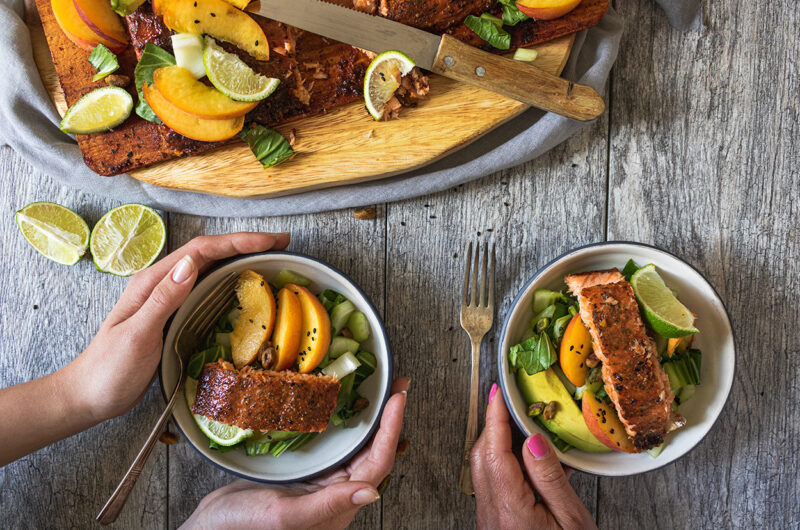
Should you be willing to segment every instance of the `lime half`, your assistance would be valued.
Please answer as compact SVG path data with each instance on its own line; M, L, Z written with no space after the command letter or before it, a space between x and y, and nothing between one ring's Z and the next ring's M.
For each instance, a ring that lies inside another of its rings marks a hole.
M699 332L694 326L694 316L689 309L684 306L667 286L656 270L652 263L637 270L630 279L635 294L644 311L645 316L655 332L667 338L679 338Z
M211 83L221 92L232 99L239 101L251 102L263 100L273 93L280 83L278 79L266 77L255 72L237 56L227 52L222 48L210 37L206 37L203 58L206 74Z
M232 446L251 436L254 432L250 429L242 429L238 427L220 423L198 414L193 414L195 421L203 434L220 446ZM185 397L190 410L195 400L197 389L198 381L187 376L185 383Z
M40 253L49 259L64 265L73 265L78 262L85 253L88 247L90 230L87 224L78 214L63 206L48 202L36 202L27 205L17 212L15 216L18 227L27 241Z
M91 232L90 247L95 264L98 270L121 276L129 276L147 267L158 257L166 241L166 232L163 220L152 208L139 204L126 204L113 209L102 217Z
M415 62L409 57L400 51L392 50L381 53L373 59L365 74L364 93L366 108L375 120L381 120L384 115L385 105L394 95L401 83L401 78L409 73L414 68Z
M110 86L97 89L83 96L68 109L61 122L59 128L64 132L74 134L89 134L107 131L124 122L130 115L133 108L133 98L124 88Z

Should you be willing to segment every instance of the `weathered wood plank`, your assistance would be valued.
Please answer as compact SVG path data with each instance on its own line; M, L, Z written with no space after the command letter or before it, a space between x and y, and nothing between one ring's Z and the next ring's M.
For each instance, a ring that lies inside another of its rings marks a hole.
M244 231L289 231L292 235L292 243L288 249L315 256L338 268L353 279L368 295L381 314L384 308L385 276L385 221L384 208L379 205L377 220L360 221L353 218L350 210L303 216L265 219L237 219L203 218L191 216L171 216L169 247L174 249L198 235ZM214 489L231 482L232 476L225 474L206 462L186 442L182 441L169 449L169 481L170 487L169 528L178 526L190 515L202 497ZM352 528L380 528L380 503L361 510Z
M385 494L383 528L469 528L475 525L473 499L460 493L457 486L466 425L470 366L468 340L459 323L459 295L463 278L464 254L468 241L496 241L498 260L495 326L485 339L481 363L481 419L491 383L497 381L496 346L503 318L518 290L541 265L573 246L603 239L605 218L606 118L601 119L551 153L533 162L436 195L389 205L388 229L387 316L399 373L412 378L404 432L411 442L410 452L398 463L399 479ZM572 481L591 510L595 507L596 479L577 472ZM522 438L517 436L517 447L521 447Z
M39 377L61 368L81 352L90 341L126 284L126 279L97 272L91 260L86 258L71 268L55 264L37 254L19 233L12 213L28 203L40 200L54 201L72 208L92 223L116 203L58 186L26 164L6 146L0 150L0 178L4 183L0 203L3 214L0 218L0 239L2 243L4 265L0 269L0 342L4 346L0 358L0 385L8 386ZM162 398L153 390L128 414L58 443L0 469L0 509L2 526L10 528L47 528L88 527L119 481L127 466L134 458L164 404ZM117 524L123 528L162 528L166 519L166 450L159 443Z
M797 146L798 128L798 13L793 2L756 3L740 1L707 4L708 30L685 33L672 30L651 3L626 0L619 6L629 22L614 75L610 169L609 237L653 243L674 252L698 267L719 291L730 312L737 335L737 373L730 402L713 432L688 456L660 471L627 479L601 479L599 493L600 525L609 528L712 528L794 528L800 524L800 486L798 480L800 413L796 406L800 368L797 296L800 292L798 221L800 195Z

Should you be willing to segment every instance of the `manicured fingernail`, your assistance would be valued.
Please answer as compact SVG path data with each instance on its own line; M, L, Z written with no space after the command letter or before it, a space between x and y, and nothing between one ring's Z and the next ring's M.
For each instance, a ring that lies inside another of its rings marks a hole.
M550 450L549 445L541 434L534 434L527 442L527 446L532 455L537 459L541 459L545 457L549 454Z
M498 388L497 384L493 384L490 391L489 398L489 402L490 404L493 400L498 389Z
M173 270L172 278L175 283L182 283L189 278L194 270L195 266L191 256L187 254L176 264Z
M365 488L355 492L351 497L351 501L354 505L359 506L363 506L374 502L380 499L380 496L377 490L370 488Z

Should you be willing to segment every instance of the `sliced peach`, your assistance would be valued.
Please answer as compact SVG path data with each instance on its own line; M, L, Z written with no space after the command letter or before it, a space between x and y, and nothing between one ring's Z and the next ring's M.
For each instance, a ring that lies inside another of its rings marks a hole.
M51 5L56 21L69 39L80 48L90 51L99 44L103 44L115 53L119 53L125 49L126 43L111 39L103 38L92 30L81 18L74 4L73 0L51 0Z
M291 283L284 286L298 296L301 305L302 315L301 341L298 357L298 372L303 373L308 373L314 370L324 358L330 345L331 339L331 325L329 315L320 301L306 288Z
M289 369L293 366L297 358L300 346L303 321L303 312L299 296L285 286L277 293L277 314L272 341L277 357L275 364L272 369L277 371Z
M163 8L164 4L168 2L170 0L151 0L152 9L154 13L155 14L161 16L163 15Z
M108 0L73 0L74 5L82 21L95 33L103 39L124 43L128 43L128 36L123 26L121 19L118 14L114 12Z
M550 20L561 17L574 9L580 4L581 0L517 0L516 5L519 10L526 15L534 19L541 20Z
M613 405L608 405L602 402L590 391L586 391L582 398L582 410L585 422L590 432L602 443L613 450L630 453L638 452L634 446L617 415Z
M578 313L570 321L565 329L560 346L559 359L562 370L568 379L575 385L579 387L584 385L588 371L588 367L586 364L586 359L592 351L591 338L588 330L583 323Z
M244 12L234 7L223 0L171 0L162 7L164 24L176 32L195 34L207 34L215 38L235 45L257 59L265 61L269 59L269 47L266 36L257 22Z
M170 66L156 69L153 76L154 83L159 92L171 103L180 109L197 117L209 119L228 119L243 116L256 106L259 102L238 102L228 97L214 88L206 85L196 79L190 71L179 66Z
M219 120L211 120L197 117L182 110L170 103L158 90L154 85L144 84L142 88L145 99L156 115L160 118L163 123L178 133L192 139L210 142L226 140L236 135L244 126L244 117Z
M240 313L230 337L232 357L234 365L238 368L251 364L258 356L263 346L268 340L272 333L275 322L276 312L276 303L270 287L261 275L251 270L246 270L241 273L236 286L236 293L240 309Z

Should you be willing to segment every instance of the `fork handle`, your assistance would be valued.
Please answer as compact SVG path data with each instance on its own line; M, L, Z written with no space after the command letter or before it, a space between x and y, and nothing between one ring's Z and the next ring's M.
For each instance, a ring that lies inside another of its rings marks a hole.
M472 349L471 368L472 368L467 427L459 481L459 489L464 493L470 495L474 495L474 490L471 477L470 457L472 449L478 437L478 400L479 378L481 338L472 340Z
M179 380L171 397L149 436L123 478L119 484L95 519L102 525L112 524L117 519L145 465L159 436L170 416L185 377L184 374Z

